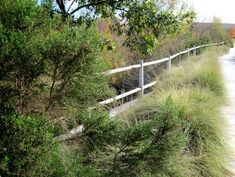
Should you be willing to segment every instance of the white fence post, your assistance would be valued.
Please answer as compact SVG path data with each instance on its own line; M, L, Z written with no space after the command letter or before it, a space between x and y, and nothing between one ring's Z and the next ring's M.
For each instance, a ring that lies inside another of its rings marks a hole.
M143 66L144 63L142 59L140 62L141 67L139 69L139 86L141 89L141 97L144 93L144 64Z
M181 51L179 51L179 67L182 67L182 60Z
M187 49L187 55L188 63L190 60L190 52L188 47Z
M196 49L195 46L193 52L194 56L196 56Z
M167 69L170 73L171 69L171 56L169 54L169 58L167 62Z

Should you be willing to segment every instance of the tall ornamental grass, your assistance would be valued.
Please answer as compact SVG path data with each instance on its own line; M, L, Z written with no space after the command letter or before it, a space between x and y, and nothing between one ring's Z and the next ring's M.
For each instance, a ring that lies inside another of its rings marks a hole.
M154 92L144 99L142 103L136 108L122 117L130 127L136 127L151 124L152 138L149 137L143 140L141 148L139 146L139 151L145 152L147 147L154 151L150 156L145 158L138 166L141 170L141 176L156 176L203 177L224 177L230 174L227 169L228 161L228 150L223 130L225 123L220 111L221 104L225 102L225 91L223 83L219 61L219 57L226 51L226 48L216 47L205 51L202 55L190 58L190 62L186 61L181 68L176 67L169 73L164 73L158 78L159 82ZM159 137L156 141L152 141L155 137ZM151 149L148 141L151 142ZM143 130L142 134L146 134Z

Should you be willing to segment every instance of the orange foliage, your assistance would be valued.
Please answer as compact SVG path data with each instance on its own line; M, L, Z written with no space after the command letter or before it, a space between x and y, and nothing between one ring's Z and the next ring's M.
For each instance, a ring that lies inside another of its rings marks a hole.
M235 28L231 28L228 32L231 37L234 38L235 38Z

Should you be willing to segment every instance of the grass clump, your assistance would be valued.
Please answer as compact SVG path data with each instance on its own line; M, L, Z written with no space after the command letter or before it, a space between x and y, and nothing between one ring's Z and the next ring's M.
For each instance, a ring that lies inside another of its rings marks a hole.
M151 176L208 177L223 177L228 175L227 164L227 147L224 138L223 130L224 122L220 112L221 102L225 101L225 93L218 58L226 49L217 47L209 50L199 56L191 58L190 64L186 64L181 68L174 68L171 73L165 73L161 75L159 83L154 93L143 100L143 103L123 117L127 124L131 125L131 128L150 124L148 131L152 131L152 137L144 138L142 145L139 151L142 152L142 157L146 156L146 152L152 151L151 155L146 157L139 165L141 171L139 176ZM145 134L146 129L142 129L142 134ZM158 137L153 142L153 137Z

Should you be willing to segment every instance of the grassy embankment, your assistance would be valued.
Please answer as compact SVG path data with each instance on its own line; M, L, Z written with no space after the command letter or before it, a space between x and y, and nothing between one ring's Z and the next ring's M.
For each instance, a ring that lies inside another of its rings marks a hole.
M139 141L137 149L141 152L149 151L149 149L154 149L154 153L150 153L151 157L147 157L140 166L143 172L141 176L152 176L151 174L155 174L154 176L205 177L223 177L228 175L227 164L227 154L228 150L225 141L223 131L224 121L220 111L220 106L226 101L225 96L225 91L220 69L219 58L228 49L221 47L215 47L207 50L201 55L191 58L190 64L185 61L182 68L177 67L173 68L172 72L162 74L159 78L159 82L154 92L149 96L143 99L143 103L122 117L130 127L138 127L151 124L153 135Z

